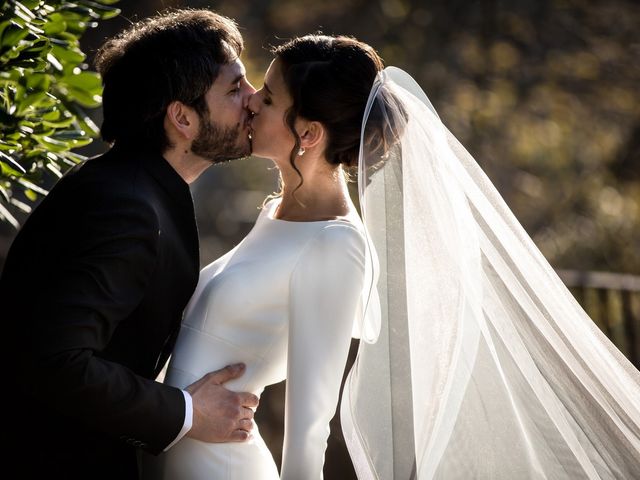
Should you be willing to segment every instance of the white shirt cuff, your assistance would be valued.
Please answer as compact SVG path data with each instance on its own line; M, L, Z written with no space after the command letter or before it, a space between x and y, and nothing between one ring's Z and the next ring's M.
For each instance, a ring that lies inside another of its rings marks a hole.
M164 453L168 450L174 445L191 429L193 421L193 411L192 398L190 394L186 391L182 390L184 395L185 403L185 414L184 423L182 428L175 439L164 449Z

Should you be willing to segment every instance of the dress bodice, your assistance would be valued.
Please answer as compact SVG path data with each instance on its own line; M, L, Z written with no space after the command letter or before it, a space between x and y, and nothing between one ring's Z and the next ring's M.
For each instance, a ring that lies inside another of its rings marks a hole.
M363 284L365 246L362 223L357 215L327 221L297 222L276 219L273 214L278 203L277 199L266 204L251 232L232 250L202 270L197 287L187 309L165 381L182 389L210 372L232 363L243 362L247 367L243 376L224 385L231 390L251 392L259 396L265 386L287 379L287 385L282 478L321 478L329 422L335 412L341 381Z

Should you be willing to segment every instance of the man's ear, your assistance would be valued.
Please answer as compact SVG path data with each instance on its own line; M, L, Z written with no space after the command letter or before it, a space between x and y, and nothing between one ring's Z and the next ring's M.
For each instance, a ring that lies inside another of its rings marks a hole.
M191 140L196 137L199 128L198 121L198 117L195 111L191 108L179 101L174 101L169 104L166 111L166 120L172 127L178 135L187 140Z
M308 148L312 148L322 143L325 137L325 128L320 122L314 121L304 121L299 124L298 132L301 142L301 147L306 149Z

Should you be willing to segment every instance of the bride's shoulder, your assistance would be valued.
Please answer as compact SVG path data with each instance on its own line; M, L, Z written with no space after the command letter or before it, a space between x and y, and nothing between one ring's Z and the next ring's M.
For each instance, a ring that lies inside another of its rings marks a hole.
M363 230L360 225L351 221L343 219L329 222L320 229L311 243L312 248L318 252L323 253L329 253L339 251L345 251L364 252L366 241Z
M298 257L294 271L298 271L305 276L311 272L316 281L322 281L326 278L322 272L329 275L333 278L350 275L354 272L363 271L366 262L367 248L364 234L352 223L340 220L328 222L316 230L313 235L309 237L305 246Z

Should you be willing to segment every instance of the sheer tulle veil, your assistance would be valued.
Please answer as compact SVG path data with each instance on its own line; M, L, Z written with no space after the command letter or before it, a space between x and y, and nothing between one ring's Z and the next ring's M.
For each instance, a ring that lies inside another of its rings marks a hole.
M363 121L359 165L359 195L368 241L367 276L358 331L361 339L357 358L346 382L340 411L343 431L359 479L401 480L408 479L640 479L640 373L606 338L570 294L473 158L444 126L424 92L406 72L390 66L378 75L370 95Z

